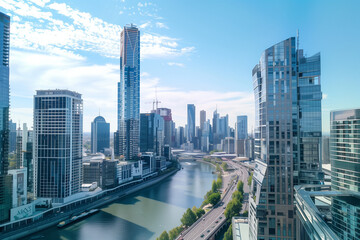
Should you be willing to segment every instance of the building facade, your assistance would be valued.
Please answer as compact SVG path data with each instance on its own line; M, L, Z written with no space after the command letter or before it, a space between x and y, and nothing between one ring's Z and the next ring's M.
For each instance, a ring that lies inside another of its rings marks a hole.
M331 180L332 190L346 192L350 191L359 196L360 190L360 133L360 109L352 109L350 110L332 111L330 117L330 148L331 170ZM360 204L357 198L355 202L350 196L333 197L331 211L332 215L333 229L340 238L345 240L360 239Z
M247 116L245 115L241 115L243 116L237 116L236 127L236 134L235 139L238 140L243 139L247 139L248 135L248 131Z
M155 113L141 113L140 116L140 152L152 152L156 155L159 156L163 155L164 147L164 119L159 114Z
M41 197L52 198L54 202L66 202L68 197L76 193L80 192L82 181L82 156L83 112L83 107L81 94L67 90L38 90L34 98L34 138L33 143L34 155L34 192L37 198Z
M307 58L303 56L303 51L296 48L296 38L291 37L265 50L261 57L259 62L252 71L255 100L255 147L254 151L256 163L249 198L249 217L250 239L266 240L277 239L295 239L294 186L300 184L318 184L322 182L321 161L321 100L322 96L320 81L320 53Z
M8 167L9 163L8 159L9 145L9 60L10 38L10 17L0 12L0 81L0 222L2 222L10 219L11 197L11 176L8 175Z
M91 151L92 153L101 152L103 153L105 149L110 147L110 123L106 123L105 119L101 116L97 116L94 120L91 125Z
M191 142L192 142L194 137L195 137L195 113L196 113L195 109L195 105L193 104L188 104L187 107L187 140Z
M202 130L206 121L206 112L205 110L201 110L200 113L200 130Z
M120 156L120 155L124 156L126 160L137 158L139 153L140 125L140 31L132 24L124 27L121 33L120 54L120 81L118 84L118 130L114 137L117 138L114 142L116 143L115 147L115 155Z

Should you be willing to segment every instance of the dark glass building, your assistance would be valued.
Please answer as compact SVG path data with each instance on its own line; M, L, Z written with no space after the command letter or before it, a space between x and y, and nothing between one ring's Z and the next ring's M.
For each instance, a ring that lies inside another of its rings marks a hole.
M99 152L104 153L104 149L110 147L110 123L106 123L105 119L101 116L97 116L94 120L91 125L91 153L95 153Z
M0 12L0 222L2 222L10 219L11 197L11 181L12 177L8 173L8 167L9 163L8 159L9 145L9 64L10 32L10 17Z
M187 141L188 141L192 142L194 137L195 137L195 105L193 104L188 104L187 107Z
M114 137L118 138L113 142L117 144L114 147L116 156L124 156L126 160L136 159L139 153L140 123L140 31L132 24L124 27L121 33L120 54L120 81L118 84L118 130Z
M33 141L34 147L34 192L37 198L41 197L52 198L54 202L62 203L67 201L71 195L80 192L82 181L82 154L83 112L81 94L67 90L38 90L34 98L34 137Z
M164 147L164 119L159 114L155 113L141 113L140 116L140 152L153 152L157 156L163 155Z
M255 147L254 151L256 163L249 198L249 217L250 239L270 240L275 239L295 239L294 186L301 184L320 184L323 180L321 169L321 101L322 97L320 81L320 53L310 57L305 57L302 50L296 48L296 39L291 37L265 50L261 57L259 62L252 71L255 100Z

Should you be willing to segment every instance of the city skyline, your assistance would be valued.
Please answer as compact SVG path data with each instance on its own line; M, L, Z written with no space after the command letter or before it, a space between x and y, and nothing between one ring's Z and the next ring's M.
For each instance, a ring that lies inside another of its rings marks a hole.
M325 133L329 133L329 122L330 110L353 108L356 101L346 101L340 97L342 92L347 92L356 98L355 89L357 89L356 75L351 71L360 61L351 52L332 48L335 44L346 40L349 46L355 46L359 39L359 34L341 27L354 24L358 18L354 6L360 4L354 1L338 4L312 4L309 0L299 4L280 1L273 5L280 11L289 11L297 9L305 14L297 13L290 16L286 23L283 17L277 17L260 27L265 33L269 33L269 24L278 26L266 39L257 37L251 26L257 26L260 20L246 21L250 28L243 21L250 15L244 11L255 7L253 3L237 3L233 6L220 6L214 3L209 5L207 13L212 13L219 7L219 14L232 13L222 21L215 22L207 17L202 20L196 17L195 11L201 7L201 3L194 4L194 10L190 11L186 25L192 20L197 22L187 30L173 18L180 18L175 8L184 8L176 4L172 6L163 1L151 4L132 2L110 1L99 7L94 0L86 6L82 3L37 1L20 4L15 1L0 2L0 10L12 15L12 29L10 59L10 83L12 91L11 104L11 118L16 122L25 122L32 126L32 99L36 89L52 88L60 88L60 83L68 89L80 92L84 97L84 130L90 133L91 123L100 108L102 114L111 124L111 132L116 130L116 112L113 107L116 102L116 91L111 87L119 78L118 51L109 51L109 47L119 48L117 44L120 37L121 26L131 22L137 24L143 33L142 50L142 95L141 112L150 112L156 87L161 106L173 109L173 118L177 126L186 124L186 103L194 103L198 109L203 109L209 113L213 112L217 107L221 114L229 114L230 126L234 126L237 115L249 115L249 131L253 128L254 110L251 77L248 70L252 68L250 63L257 60L255 56L274 42L278 42L287 37L296 35L296 30L300 29L300 46L308 50L306 54L311 55L318 50L323 53L322 68L324 72L323 128ZM232 51L224 51L222 47L217 48L215 53L223 58L232 58L232 62L226 61L234 71L228 71L225 75L214 66L216 64L209 56L218 36L208 42L204 41L213 30L204 21L215 27L234 28L234 39L238 39ZM269 3L263 2L258 10L266 18L271 17L267 10ZM342 8L340 15L330 16L332 10ZM337 86L338 79L346 79L350 83ZM200 23L205 36L195 33ZM74 31L83 37L67 39ZM334 67L337 63L336 59L343 59L340 67ZM324 19L331 19L331 31L327 30L329 23ZM103 26L98 34L94 29L98 25ZM311 20L316 14L318 20L315 25ZM25 38L29 32L34 32L31 38ZM94 20L94 28L89 26L90 20ZM241 106L237 108L228 107L234 105ZM241 10L235 15L234 10ZM24 64L30 67L23 69ZM61 28L57 32L55 26ZM63 71L61 78L57 76ZM195 118L199 119L198 111Z

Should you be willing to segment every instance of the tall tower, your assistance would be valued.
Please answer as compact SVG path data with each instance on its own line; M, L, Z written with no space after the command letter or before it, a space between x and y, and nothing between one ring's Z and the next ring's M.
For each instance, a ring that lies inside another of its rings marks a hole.
M265 50L261 57L259 62L252 71L254 88L256 113L255 132L255 157L256 163L249 198L249 217L250 239L262 239L267 240L280 238L295 239L294 186L300 184L320 184L324 178L321 172L321 100L322 96L320 81L320 53L308 58L303 56L303 50L296 48L295 37L291 37Z
M91 151L92 153L103 152L105 148L109 148L110 146L110 123L106 123L105 119L101 116L97 116L91 124Z
M0 81L0 222L6 221L10 218L11 198L10 196L11 182L9 182L12 176L8 176L8 169L9 161L8 163L9 140L9 64L10 32L10 17L0 12Z
M200 130L202 130L206 121L206 112L205 110L201 110L200 113Z
M132 24L124 27L123 31L121 32L120 55L120 81L118 84L118 130L115 134L115 156L123 155L128 160L134 159L138 156L139 152L140 126L140 31Z
M188 141L192 142L192 141L195 136L195 105L193 104L188 104L187 107L187 123L188 129L187 127L188 135Z
M34 98L34 137L33 141L34 157L34 193L37 197L52 198L54 202L62 203L66 202L68 197L76 193L80 192L82 180L82 166L83 112L81 94L67 90L38 90Z
M248 131L247 116L245 115L240 115L242 116L237 116L236 128L236 132L235 136L236 140L242 140L247 139L248 135Z

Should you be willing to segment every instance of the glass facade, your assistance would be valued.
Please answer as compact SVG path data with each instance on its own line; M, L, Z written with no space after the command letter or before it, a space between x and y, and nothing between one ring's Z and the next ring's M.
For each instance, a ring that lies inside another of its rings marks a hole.
M250 193L249 204L249 217L250 239L268 240L273 239L295 239L294 194L293 187L300 182L313 183L318 183L322 181L320 156L321 124L321 100L320 77L320 54L308 58L304 57L301 50L297 50L295 38L291 37L265 50L260 59L259 63L254 68L252 74L255 99L255 140L254 152L256 163Z
M91 125L91 152L94 153L100 152L104 153L104 149L110 147L110 123L106 123L105 119L101 116L97 116L94 120Z
M330 149L331 171L331 181L333 190L344 191L351 191L359 194L360 190L360 109L353 109L351 110L344 110L331 112L330 121L331 119L330 130ZM341 239L347 240L360 239L360 207L358 199L356 199L349 197L336 197L332 199L332 207L331 209L333 221L333 229Z
M247 139L248 135L248 131L247 116L243 115L244 116L237 116L236 129L236 140L245 139Z
M140 152L152 152L158 156L162 156L164 149L164 138L165 140L164 131L164 119L159 114L155 113L145 113L140 115Z
M75 92L64 90L38 90L34 98L34 137L33 141L34 155L34 192L37 198L41 197L52 198L54 202L65 202L66 198L76 193L80 192L82 181L82 152L83 112L81 95Z
M191 142L195 136L195 105L193 104L188 104L187 107L187 140Z
M9 68L10 28L10 17L0 12L0 222L6 221L10 218L11 196L10 198L11 190L11 176L7 176L8 167L9 163L8 159L9 145Z
M120 81L118 84L118 131L115 135L116 139L115 152L115 156L123 155L128 160L136 158L139 153L139 142L140 132L139 128L140 122L140 31L132 24L124 27L123 31L121 32L120 55Z

